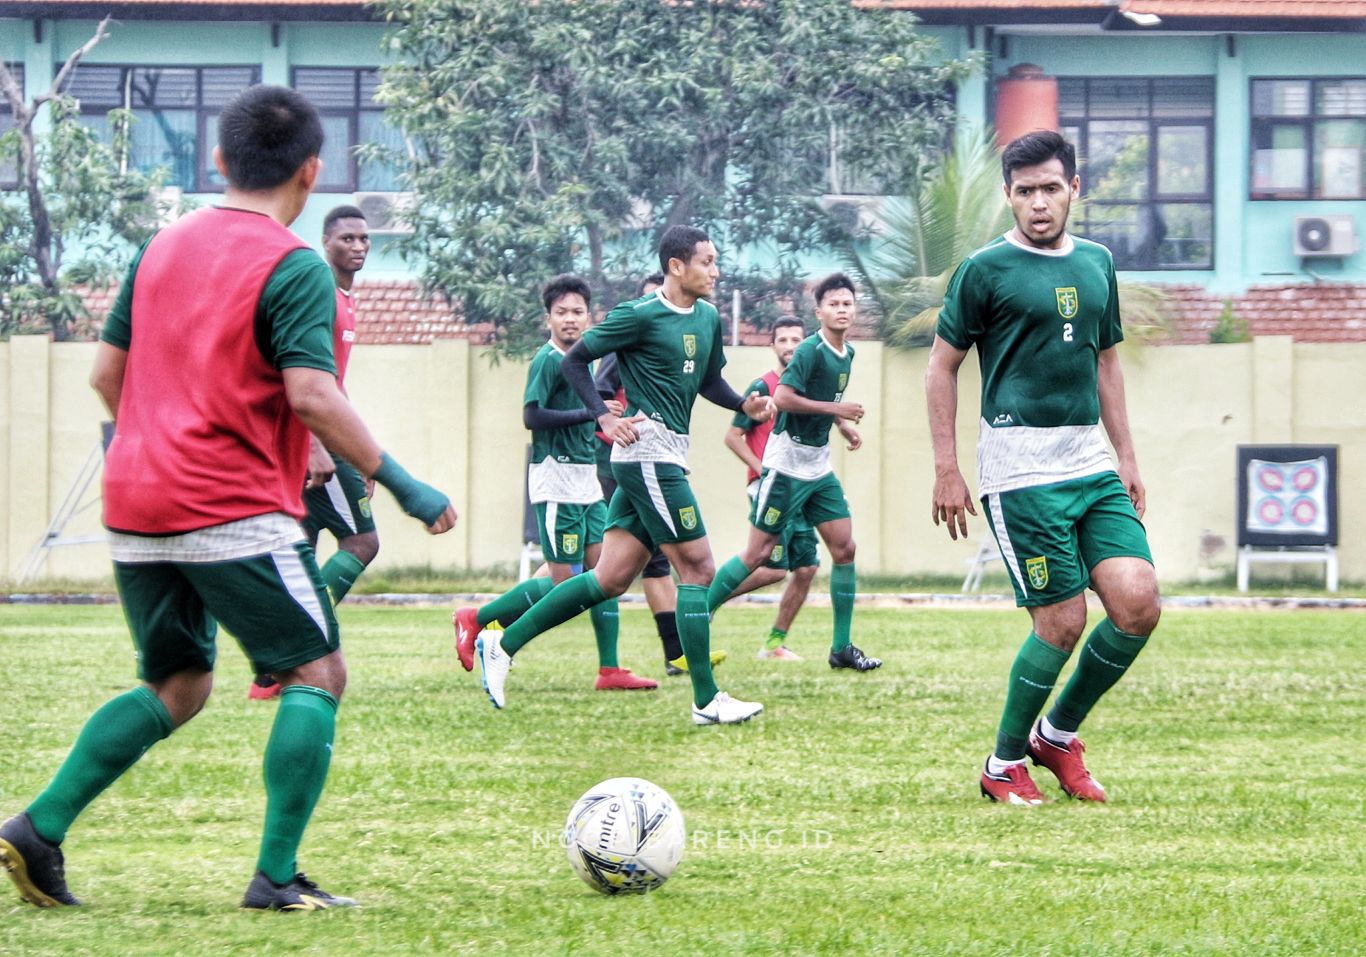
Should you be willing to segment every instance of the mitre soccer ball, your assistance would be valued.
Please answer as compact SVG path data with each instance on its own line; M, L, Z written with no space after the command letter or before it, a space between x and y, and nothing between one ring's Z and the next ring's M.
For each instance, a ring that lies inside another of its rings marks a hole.
M682 814L672 798L661 788L640 778L616 778L604 781L589 790L574 804L565 826L565 844L569 860L577 875L592 887L605 894L646 893L662 885L678 866L686 840Z

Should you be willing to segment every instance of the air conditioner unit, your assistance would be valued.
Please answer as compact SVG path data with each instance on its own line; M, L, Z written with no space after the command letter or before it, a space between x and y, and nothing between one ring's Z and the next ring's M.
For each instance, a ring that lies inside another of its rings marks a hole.
M878 232L882 225L883 197L874 195L848 194L827 194L822 197L822 205L841 226L852 233Z
M1300 216L1295 218L1293 240L1295 254L1300 257L1345 257L1355 254L1359 249L1353 215Z
M408 192L359 192L355 194L355 204L364 213L370 233L381 235L399 235L410 234L415 230L409 216L415 205L415 194Z

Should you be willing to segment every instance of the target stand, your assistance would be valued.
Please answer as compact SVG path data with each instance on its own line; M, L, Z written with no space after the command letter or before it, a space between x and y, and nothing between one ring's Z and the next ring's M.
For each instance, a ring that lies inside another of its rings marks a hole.
M1337 446L1278 445L1274 446L1239 446L1237 475L1239 523L1236 577L1239 592L1247 592L1252 563L1297 564L1324 564L1327 591L1338 591L1338 545Z

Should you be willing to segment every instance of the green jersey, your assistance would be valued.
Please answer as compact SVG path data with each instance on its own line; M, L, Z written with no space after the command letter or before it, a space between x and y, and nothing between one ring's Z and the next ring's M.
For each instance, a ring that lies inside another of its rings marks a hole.
M587 504L602 499L596 472L596 440L594 423L590 420L579 424L555 429L532 430L532 456L528 477L529 498L532 503L549 502ZM535 355L528 372L523 405L535 404L545 410L571 411L585 409L577 392L564 379L561 369L564 352L549 340Z
M590 355L596 358L615 351L627 402L626 415L644 414L647 420L637 425L641 440L629 446L613 446L612 461L641 462L669 462L685 468L692 408L701 385L717 377L725 363L719 315L712 303L698 299L691 309L681 309L657 293L616 306L601 323L586 331L581 339Z
M1006 235L973 253L961 264L948 286L936 333L956 349L977 347L982 380L979 450L979 495L1051 483L1092 474L1113 468L1099 425L1098 354L1122 341L1116 277L1110 252L1099 244L1070 236L1059 250L1043 250L1021 244Z
M764 453L764 467L798 479L814 479L831 472L829 457L829 432L837 417L827 414L804 414L780 411ZM799 344L779 382L808 399L823 402L841 402L849 381L854 355L853 345L846 341L842 350L836 350L819 330Z

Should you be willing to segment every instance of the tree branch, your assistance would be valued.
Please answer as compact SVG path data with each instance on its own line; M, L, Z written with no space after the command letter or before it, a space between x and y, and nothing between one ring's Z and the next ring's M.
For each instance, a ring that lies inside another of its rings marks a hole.
M43 103L57 96L80 60L92 50L96 45L109 36L108 27L112 21L112 17L107 15L100 22L91 38L69 56L57 74L49 91L41 96L35 97L34 104L35 109Z

